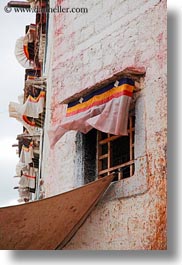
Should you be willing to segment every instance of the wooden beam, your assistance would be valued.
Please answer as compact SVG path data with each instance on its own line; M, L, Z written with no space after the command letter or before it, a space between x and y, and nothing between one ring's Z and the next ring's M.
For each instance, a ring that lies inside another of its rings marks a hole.
M11 1L7 3L8 8L9 7L13 7L12 8L14 7L23 8L30 8L30 4L28 2L22 1Z
M102 145L107 143L111 141L113 141L123 136L121 135L115 135L111 136L109 138L105 138L105 139L99 141L99 144ZM135 129L133 128L131 129L132 133ZM127 131L130 132L130 130Z
M136 86L137 84L136 92L141 90L140 83L139 85L140 78L145 76L145 72L146 72L144 68L138 68L130 67L126 68L122 71L118 72L118 73L111 76L106 80L105 79L97 83L92 86L85 88L77 93L67 98L58 103L61 104L67 104L73 101L77 100L82 97L93 91L95 91L102 87L103 87L123 77L126 77L131 78L135 81L137 81ZM142 86L143 88L143 85ZM134 91L135 93L135 90Z
M111 150L112 146L111 148L111 143L109 140L108 145L108 151L107 164L107 168L110 168L111 166ZM110 171L109 173L109 170L107 174L109 175ZM110 134L107 135L110 137Z
M129 117L129 135L130 149L130 162L133 158L133 154L132 141L132 117L133 116ZM132 176L132 174L133 168L132 170L133 166L131 164L130 166L130 176Z
M108 158L108 153L100 156L99 155L99 160L101 160L107 158Z
M117 169L122 168L126 166L131 166L129 165L134 164L134 160L130 161L129 161L125 163L112 167L104 170L101 170L97 173L100 175L110 172L111 172Z
M18 144L13 144L12 147L18 147Z

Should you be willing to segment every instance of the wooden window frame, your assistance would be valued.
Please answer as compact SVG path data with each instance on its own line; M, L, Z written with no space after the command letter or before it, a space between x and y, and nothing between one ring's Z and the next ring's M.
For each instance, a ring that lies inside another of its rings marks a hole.
M134 172L135 163L134 156L134 141L135 125L134 116L129 116L128 123L128 127L129 147L129 161L125 162L126 163L121 163L115 166L111 166L112 156L112 149L111 142L118 139L122 137L122 136L107 134L107 138L103 139L102 138L102 132L98 131L97 136L97 164L98 178L102 178L104 175L108 175L112 173L112 172L116 172L116 178L113 180L119 180L123 179L122 172L122 168L129 166L130 168L130 172L128 177L129 177L133 176ZM103 144L107 144L107 152L108 153L102 154L102 146ZM103 159L107 159L107 168L105 169L102 168L102 163Z

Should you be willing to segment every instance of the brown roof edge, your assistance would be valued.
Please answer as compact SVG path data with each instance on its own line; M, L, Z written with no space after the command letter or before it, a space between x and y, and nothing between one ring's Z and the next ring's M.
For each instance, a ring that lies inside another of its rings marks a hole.
M114 178L114 174L112 174L75 189L44 199L19 205L0 208L0 221L1 225L0 236L0 249L13 250L41 250L62 249L71 239L85 221L88 216L101 198Z
M11 1L7 3L8 8L9 7L13 7L26 8L30 8L30 4L28 2L22 1Z
M136 80L137 81L140 79L138 78L145 76L146 70L144 67L137 67L139 68L132 67L128 67L123 70L111 76L105 80L99 82L90 87L88 87L69 97L60 102L59 104L67 104L84 96L89 92L91 92L108 84L120 78L125 76L130 77Z

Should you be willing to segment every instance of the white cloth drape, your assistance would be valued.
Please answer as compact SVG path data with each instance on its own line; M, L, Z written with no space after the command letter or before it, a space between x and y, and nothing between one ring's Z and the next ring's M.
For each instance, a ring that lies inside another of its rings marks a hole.
M79 100L77 100L68 104L67 111L64 119L60 121L58 125L48 132L49 136L50 142L52 148L58 140L69 130L76 130L86 134L89 131L93 128L103 132L112 134L117 135L127 135L128 116L129 110L134 88L134 81L129 78L123 78L118 81L107 86L92 92Z
M45 95L45 91L41 91L38 97L37 98L33 98L30 94L28 97L25 103L23 104L19 104L14 102L10 102L11 105L18 114L23 115L30 116L28 117L38 118L40 113L42 113L44 109Z

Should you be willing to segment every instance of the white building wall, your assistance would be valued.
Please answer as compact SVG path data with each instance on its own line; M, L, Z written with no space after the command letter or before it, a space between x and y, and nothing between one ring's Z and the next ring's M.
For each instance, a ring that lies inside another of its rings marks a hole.
M51 196L64 191L69 190L82 184L77 182L75 176L75 159L76 155L75 136L76 132L70 132L64 135L52 150L50 149L47 132L62 119L66 107L59 103L70 96L105 80L128 67L134 67L140 69L145 69L146 73L142 95L142 100L137 102L138 116L138 137L136 141L139 146L134 155L146 152L148 160L144 159L137 164L138 170L137 177L112 186L110 193L94 211L67 247L67 249L166 249L165 213L166 201L166 169L165 165L166 159L167 95L166 82L166 62L167 52L166 41L167 37L166 18L166 1L152 0L119 0L107 1L103 0L83 1L57 1L51 0L51 6L74 7L88 7L88 14L58 13L52 15L49 26L48 56L45 69L45 74L48 78L47 105L47 114L45 128L43 169L43 175L45 182L46 196ZM141 134L145 139L145 148L142 143ZM141 120L145 120L145 128L140 124ZM145 115L141 110L140 105L145 107ZM115 197L118 190L120 195ZM122 199L123 195L129 198Z

